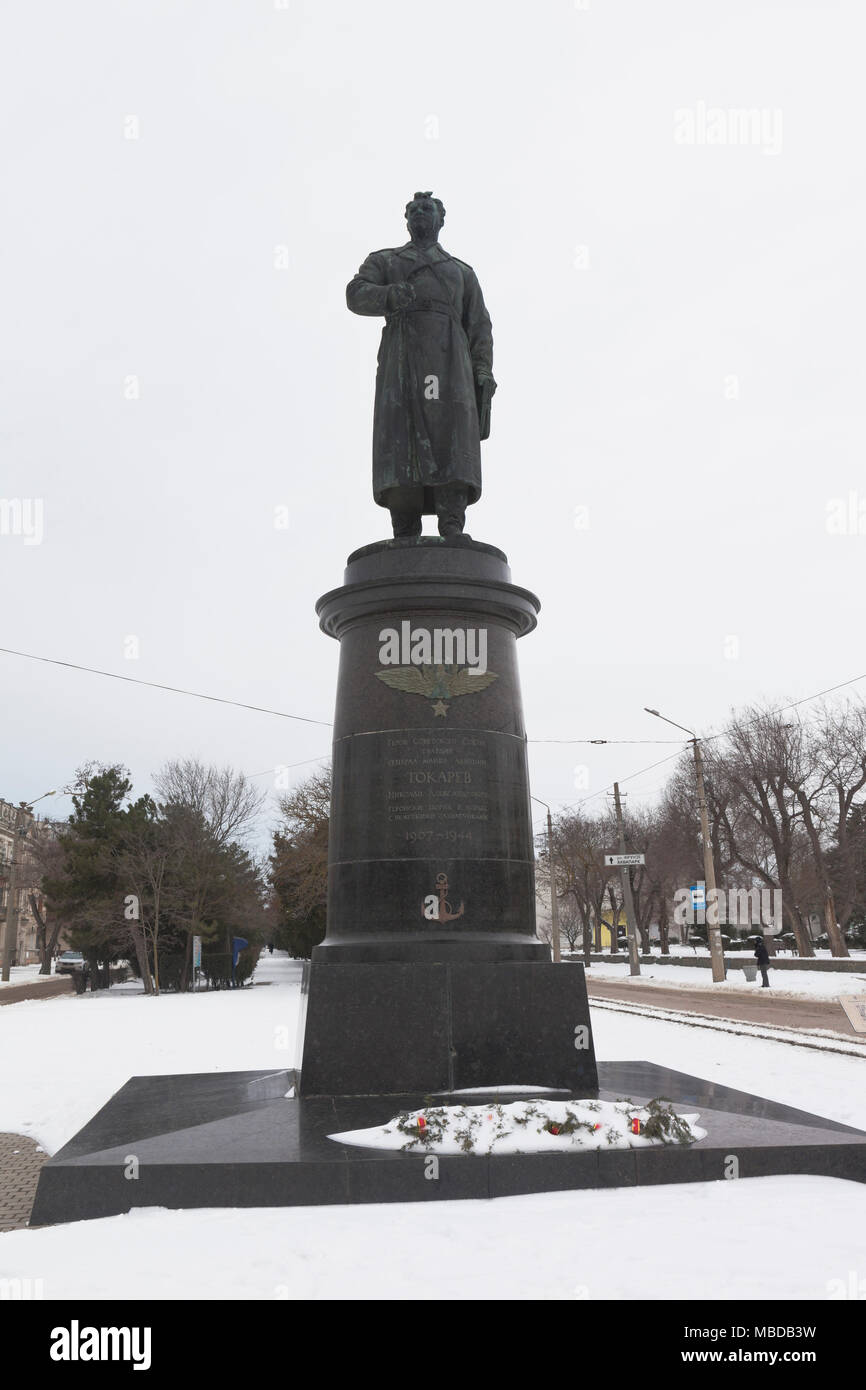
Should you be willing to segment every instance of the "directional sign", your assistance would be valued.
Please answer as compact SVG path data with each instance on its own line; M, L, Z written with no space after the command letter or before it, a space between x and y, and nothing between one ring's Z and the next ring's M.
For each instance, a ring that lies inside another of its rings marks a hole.
M645 864L645 855L641 853L637 854L626 854L619 853L615 854L605 854L604 858L606 866L632 866Z

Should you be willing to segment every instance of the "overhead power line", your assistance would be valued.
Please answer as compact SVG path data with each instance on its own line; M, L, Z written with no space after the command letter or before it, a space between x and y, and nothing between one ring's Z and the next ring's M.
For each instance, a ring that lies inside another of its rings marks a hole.
M331 728L332 723L214 695L89 667L81 664L0 647L0 653L17 656L23 659L49 664L155 689L300 722ZM691 740L595 739L528 739L528 743L558 745L662 745L682 747ZM762 714L750 723L790 710L866 679L866 673L857 676ZM704 743L727 736L729 730L705 736ZM602 793L594 793L575 804L580 805ZM637 772L619 782L631 780L642 773ZM647 771L662 763L656 763L641 771ZM322 759L315 758L304 761L314 762ZM660 761L667 762L669 757Z
M136 678L85 666L75 663L40 656L0 647L0 652L14 655L30 660L59 666L105 677L171 692L191 697L263 713L295 721L303 722L332 728L330 721L323 721L262 707L255 706L247 703Z
M837 684L758 716L758 719L785 712L816 699L866 679L866 673ZM620 784L633 780L641 775L678 757L680 753L674 753L620 780ZM612 783L573 804L576 809L599 796L611 791L614 787ZM707 742L726 736L729 730L723 730L718 733L707 736L700 741ZM683 739L680 746L684 748L691 740ZM752 723L759 721L753 719Z
M297 767L311 764L311 763L323 761L331 757L330 753L316 757L303 760L287 765L280 765L279 771L287 771ZM268 775L273 776L277 769L272 767L256 773L245 774L250 779Z
M575 745L653 745L660 744L664 745L683 744L688 740L668 739L663 740L647 739L528 739L527 743L538 744Z
M651 770L664 764L680 756L680 750L623 778L618 779L620 785L636 778ZM613 790L614 782L574 804L576 808L595 798Z
M783 713L816 699L859 682L866 679L866 673L822 690L811 695L761 714L754 719L745 723L742 727L749 727L753 724L777 714ZM717 733L706 736L702 741L709 742L726 736L730 732L728 728Z
M50 658L1 647L0 652L18 656L24 659L50 664L135 684L254 711L301 722L316 724L325 727L332 727L331 721L322 721L199 692L89 667L77 663ZM577 739L566 740L550 739L527 740L532 743L571 744L669 744L681 741L675 740L641 740ZM310 758L310 762L320 760ZM258 776L265 773L252 774Z

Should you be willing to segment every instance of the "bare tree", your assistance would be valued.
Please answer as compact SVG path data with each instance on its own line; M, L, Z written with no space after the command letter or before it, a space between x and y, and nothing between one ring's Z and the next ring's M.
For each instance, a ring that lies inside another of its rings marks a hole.
M721 843L728 846L729 858L768 887L781 887L783 916L794 935L801 956L815 955L808 921L813 910L823 916L828 943L834 956L848 955L843 932L856 905L859 850L852 842L850 832L866 783L866 713L862 706L849 704L834 711L821 707L807 723L789 714L757 707L743 711L711 755L714 792L727 788L726 798L716 796L715 816Z
M253 830L265 800L265 793L254 787L246 775L227 766L222 768L204 765L197 758L168 761L153 780L160 800L168 807L179 807L200 817L214 843L221 849L231 842L244 844Z
M266 794L255 788L244 774L227 767L221 769L205 766L197 758L169 761L154 778L154 786L160 799L174 849L176 871L170 901L163 900L162 907L170 910L173 919L182 923L187 929L186 955L180 989L188 988L192 970L192 939L195 934L207 935L208 903L221 892L224 853L232 845L243 845L253 830Z
M282 822L275 835L276 856L281 860L281 885L285 893L291 879L291 890L283 905L299 920L326 907L328 848L331 794L331 768L326 767L308 776L293 789L277 799Z
M827 836L827 817L833 808L833 791L828 763L836 760L837 750L824 727L814 728L796 720L781 727L788 747L784 765L790 788L799 809L802 826L808 841L829 943L833 956L848 956L848 951L837 922L835 904L826 854L830 847Z
M800 956L815 956L807 916L799 899L797 887L805 840L801 805L795 790L802 778L799 744L788 737L790 729L778 712L754 708L745 710L730 726L724 746L713 753L713 785L726 779L732 794L724 826L732 858L768 887L780 887L784 916L794 934Z
M331 787L330 769L326 767L305 778L294 790L281 797L278 804L282 819L273 836L274 850L270 860L270 881L273 889L275 914L279 932L292 954L308 957L325 932L328 878L328 846L330 819Z
M601 929L612 871L604 865L604 854L615 841L613 823L609 814L593 816L579 810L558 816L553 825L553 843L557 870L558 896L562 899L572 898L580 922L585 962L589 963L591 948L601 949Z
M628 809L624 815L624 828L627 850L631 853L643 853L646 862L631 869L632 889L636 922L641 949L646 955L651 952L651 926L654 920L658 922L660 929L665 910L664 892L665 882L663 866L657 853L663 814L658 809L645 807L634 810Z
M855 807L864 803L857 800L866 787L866 707L849 702L837 710L821 709L819 722L810 734L809 745L817 769L807 824L822 892L826 929L833 954L847 954L847 948L836 924L844 929L849 923L856 904L858 871L862 857L862 848L852 842L851 829Z
M157 807L147 798L135 808L138 814L130 817L130 824L124 836L124 844L117 861L118 875L134 899L126 915L130 923L136 922L150 948L150 956L153 961L153 993L160 994L159 953L164 903L170 895L170 870L180 851L180 845L170 836L170 823L156 818ZM149 976L149 963L145 951L145 962ZM147 992L147 977L144 985Z

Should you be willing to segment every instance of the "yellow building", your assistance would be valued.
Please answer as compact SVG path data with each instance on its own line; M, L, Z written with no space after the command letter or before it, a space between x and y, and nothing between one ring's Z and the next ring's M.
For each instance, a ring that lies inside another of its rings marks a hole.
M601 950L610 951L612 946L613 928L613 913L610 909L602 915L601 928ZM624 910L620 909L617 916L617 925L619 937L624 938L626 931L626 916Z

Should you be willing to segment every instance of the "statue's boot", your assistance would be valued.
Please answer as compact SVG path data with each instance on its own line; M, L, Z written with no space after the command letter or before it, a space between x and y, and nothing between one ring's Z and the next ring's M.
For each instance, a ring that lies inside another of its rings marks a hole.
M435 489L435 504L438 521L438 528L440 536L444 537L463 534L465 525L465 513L468 500L467 488L457 484L449 484Z
M394 538L409 538L419 536L422 531L422 517L421 512L392 510L390 512Z

